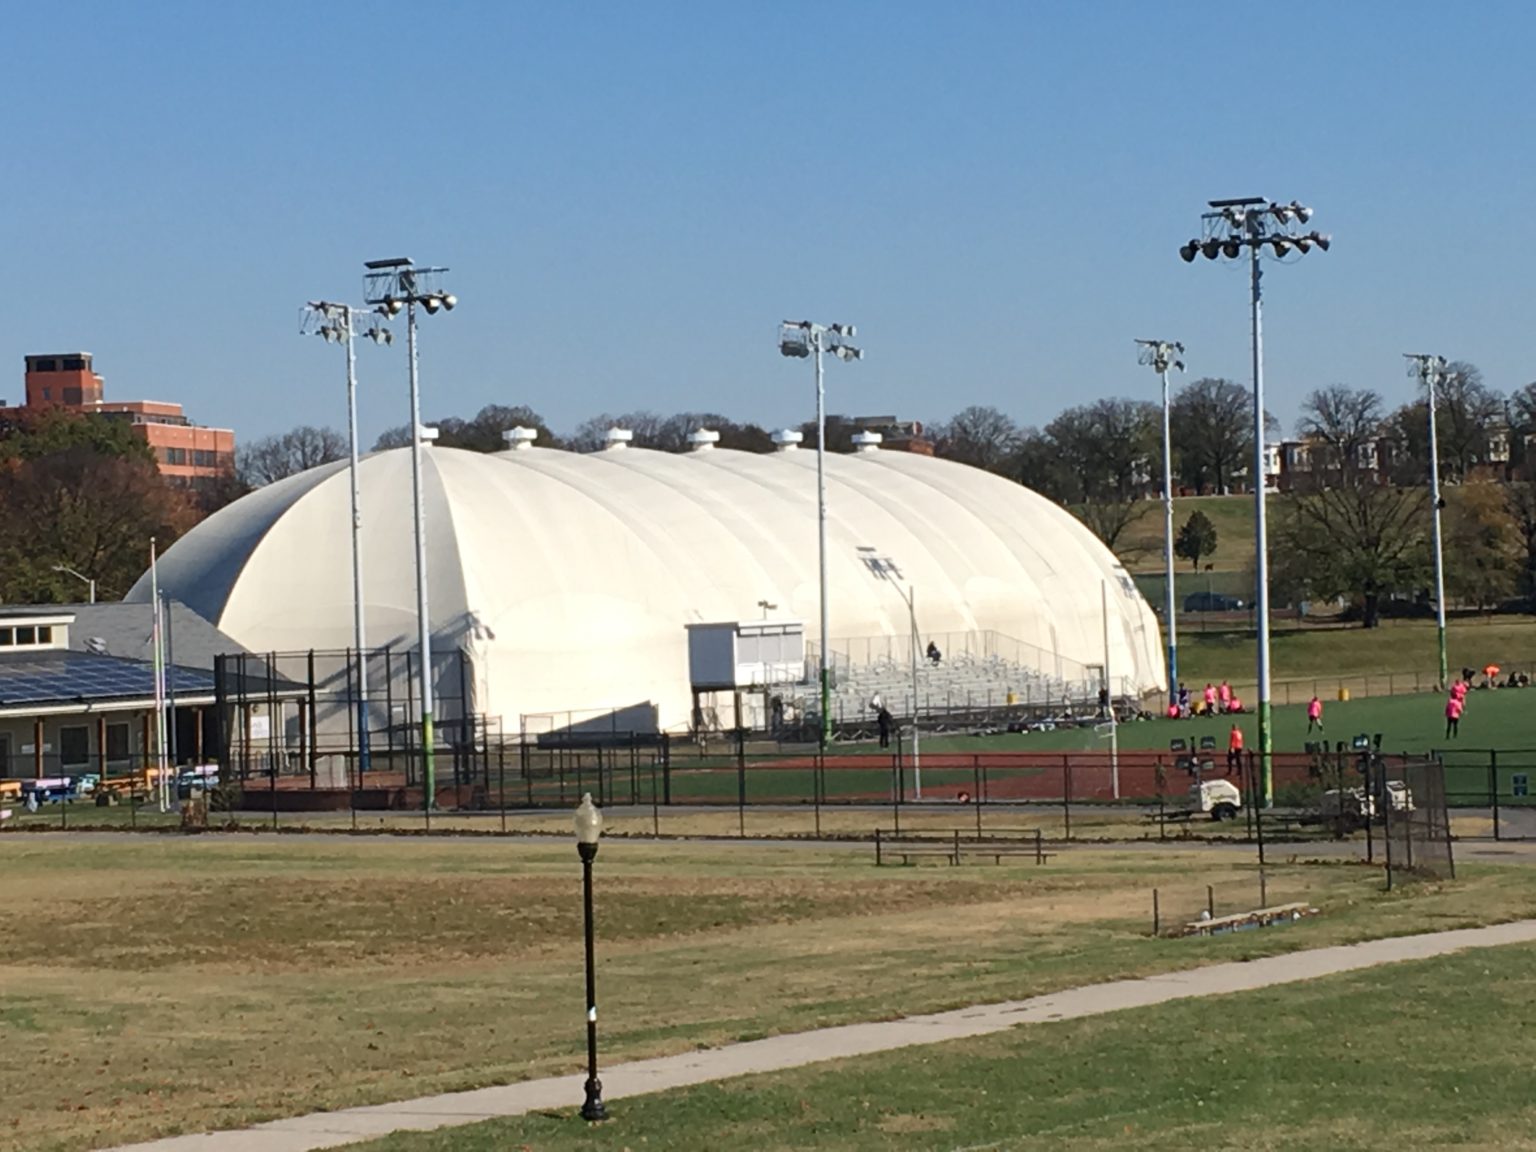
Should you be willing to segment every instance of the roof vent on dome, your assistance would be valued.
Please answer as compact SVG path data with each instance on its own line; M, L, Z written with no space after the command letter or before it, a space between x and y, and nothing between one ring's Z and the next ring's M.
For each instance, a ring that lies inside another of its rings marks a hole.
M882 440L882 434L869 431L863 431L853 434L851 439L856 453L866 453L878 451Z
M530 449L538 436L538 430L521 426L502 432L502 437L508 446L510 450L521 451Z
M689 434L688 441L692 451L706 451L712 449L720 439L720 432L713 430L701 428Z
M803 432L787 429L773 432L772 439L777 451L796 451L804 438Z
M614 427L607 432L605 437L606 451L623 450L633 439L633 430Z

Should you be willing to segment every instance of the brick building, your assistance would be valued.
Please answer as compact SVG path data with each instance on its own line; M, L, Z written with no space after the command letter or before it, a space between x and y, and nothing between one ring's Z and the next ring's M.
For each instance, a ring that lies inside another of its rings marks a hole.
M94 372L89 352L64 353L25 356L25 396L21 408L0 406L0 418L16 411L60 407L130 423L133 433L152 448L162 474L174 484L190 487L215 480L233 470L234 461L234 431L193 425L179 404L155 401L105 401L103 378Z

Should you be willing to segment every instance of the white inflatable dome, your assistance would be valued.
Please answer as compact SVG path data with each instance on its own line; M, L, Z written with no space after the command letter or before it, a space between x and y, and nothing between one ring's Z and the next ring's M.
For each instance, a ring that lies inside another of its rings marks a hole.
M687 724L691 709L686 624L762 619L762 600L775 605L770 618L802 621L809 645L819 637L815 452L794 449L763 455L708 448L681 455L622 447L588 455L527 447L490 456L440 447L423 450L433 651L472 651L477 709L517 732L520 716L568 712L580 715L650 703L664 728ZM1138 693L1166 687L1157 620L1113 554L1067 511L1029 489L966 465L904 452L877 450L827 456L830 648L839 660L904 649L909 630L905 589L914 589L919 630L924 637L988 634L1048 676L1103 663L1107 588L1110 661L1117 691ZM160 586L254 652L345 649L353 646L349 487L346 463L336 462L267 486L214 514L176 543L159 562ZM368 647L415 648L416 610L410 452L399 448L367 456L359 468ZM128 598L148 600L147 573Z

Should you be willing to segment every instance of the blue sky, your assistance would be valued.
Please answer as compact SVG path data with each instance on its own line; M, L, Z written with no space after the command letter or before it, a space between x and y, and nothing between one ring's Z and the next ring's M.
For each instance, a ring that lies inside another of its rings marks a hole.
M858 323L867 360L829 368L830 410L938 420L971 403L996 405L1028 425L1097 395L1154 395L1156 378L1135 362L1134 337L1182 338L1192 374L1248 378L1247 278L1243 268L1177 259L1208 198L1253 195L1311 203L1335 247L1266 275L1266 364L1270 406L1289 426L1307 389L1336 381L1409 398L1401 352L1430 351L1479 363L1489 384L1507 390L1536 378L1531 286L1535 8L1523 4L1355 3L1233 6L1165 3L394 4L12 3L5 4L7 63L0 76L7 159L4 244L12 289L0 328L0 396L19 397L23 353L90 349L113 397L180 399L199 423L232 425L243 438L345 418L340 352L297 335L298 307L309 297L360 298L362 260L398 254L449 267L459 309L423 320L421 356L426 415L471 414L486 402L531 404L560 430L601 411L709 409L775 426L807 419L814 403L807 365L777 356L774 324L786 316ZM359 349L366 437L407 417L403 346Z

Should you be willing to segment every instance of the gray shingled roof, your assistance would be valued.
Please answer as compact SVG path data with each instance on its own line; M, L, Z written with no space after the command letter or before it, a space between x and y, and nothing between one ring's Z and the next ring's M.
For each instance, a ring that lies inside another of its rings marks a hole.
M150 662L153 657L151 645L152 617L150 605L146 603L103 602L49 606L49 610L74 613L75 619L69 630L69 649ZM213 670L215 656L248 651L180 601L170 601L169 637L175 664L185 669Z

